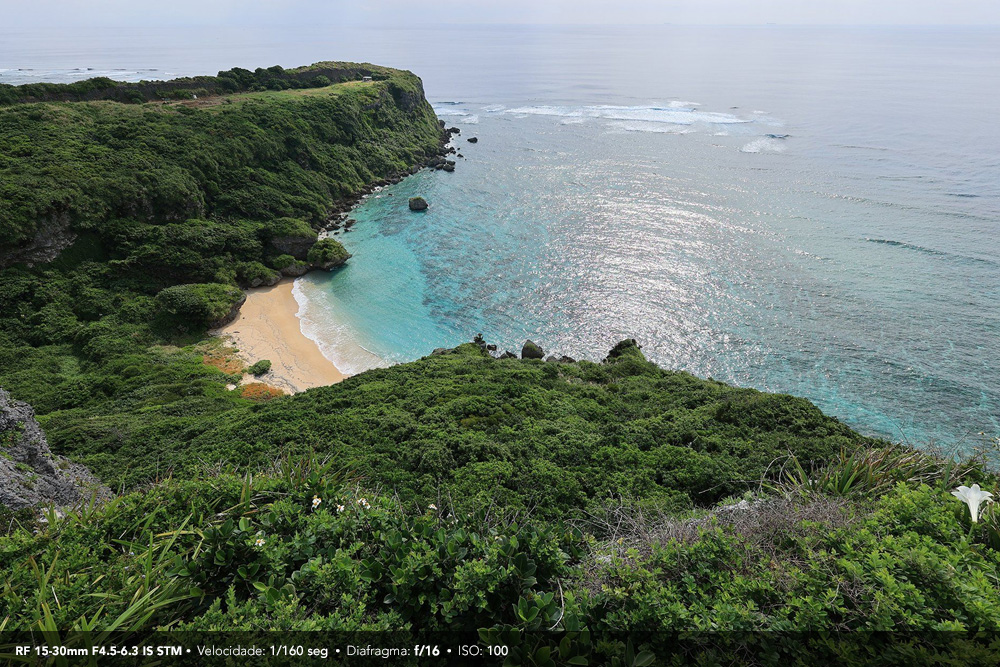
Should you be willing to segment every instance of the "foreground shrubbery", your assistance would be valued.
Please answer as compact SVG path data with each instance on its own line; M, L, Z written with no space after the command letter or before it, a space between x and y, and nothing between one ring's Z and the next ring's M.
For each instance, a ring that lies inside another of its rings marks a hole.
M583 628L603 637L634 633L638 650L666 656L673 648L663 631L856 630L937 631L1000 629L1000 554L988 544L983 527L970 527L966 510L943 488L955 481L945 473L927 483L901 482L877 494L852 497L756 495L742 502L679 517L654 513L618 502L599 514L573 513L553 522L484 508L467 514L436 503L407 503L308 459L284 459L265 476L223 474L198 481L171 480L127 495L98 510L49 519L34 535L29 524L0 542L0 565L10 574L0 598L0 613L9 628L59 629L172 627L189 630L397 630L492 629L497 631L552 629L555 643ZM591 645L585 636L573 634L565 649L601 664L594 652L621 650L620 645ZM534 654L518 658L546 665Z

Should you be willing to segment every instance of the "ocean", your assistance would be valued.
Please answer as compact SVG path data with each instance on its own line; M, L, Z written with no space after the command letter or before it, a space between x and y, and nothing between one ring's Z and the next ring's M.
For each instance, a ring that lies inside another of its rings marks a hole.
M423 172L367 198L353 213L358 225L339 237L355 258L335 274L310 274L295 285L304 330L345 373L410 360L482 335L513 352L529 337L553 353L598 361L617 340L634 337L657 364L744 386L803 396L862 432L915 444L969 449L1000 433L1000 30L994 28L662 27L431 26L389 30L329 28L0 31L0 83L73 80L100 75L129 80L209 73L235 66L295 66L321 60L368 61L412 70L423 78L428 98L447 125L460 127L456 172ZM431 203L425 213L409 212L406 198L420 194Z

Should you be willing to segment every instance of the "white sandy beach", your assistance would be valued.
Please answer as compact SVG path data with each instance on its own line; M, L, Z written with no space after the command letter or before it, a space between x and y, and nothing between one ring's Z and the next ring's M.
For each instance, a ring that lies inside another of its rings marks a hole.
M247 299L237 320L215 331L216 335L226 336L239 351L238 355L248 365L265 358L272 362L271 370L258 380L295 394L313 387L331 385L346 378L332 362L323 355L316 343L302 333L297 315L299 306L292 293L293 281L289 280L270 287L247 290Z

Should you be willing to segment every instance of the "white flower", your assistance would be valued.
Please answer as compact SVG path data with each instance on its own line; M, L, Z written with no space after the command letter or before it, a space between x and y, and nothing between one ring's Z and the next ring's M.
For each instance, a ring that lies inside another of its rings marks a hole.
M436 505L432 503L433 504L429 504L428 508L431 510L436 510L438 509Z
M343 512L345 508L345 506L341 504L338 504L336 507L338 513L341 512Z
M367 509L371 508L368 502L365 498L359 498L357 502L359 505L366 509Z
M972 487L960 486L950 493L964 502L969 506L972 522L978 522L980 504L984 502L992 502L993 493L982 491L978 484L973 484Z
M314 510L317 509L322 502L322 499L315 495L312 501L312 507Z
M255 542L255 546L260 547L264 546L265 542L266 541L262 538L258 538Z

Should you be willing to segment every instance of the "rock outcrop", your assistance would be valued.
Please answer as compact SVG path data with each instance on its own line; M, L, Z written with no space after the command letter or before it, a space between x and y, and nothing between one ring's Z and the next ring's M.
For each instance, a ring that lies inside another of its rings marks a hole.
M521 359L544 359L545 355L543 349L538 345L529 339L530 340L526 340L522 348L521 355Z
M270 244L277 254L287 254L299 260L305 260L309 251L317 240L316 236L278 236L270 239Z
M329 271L343 265L352 256L337 240L329 238L324 238L316 242L307 255L307 260L311 268Z
M15 510L37 505L74 506L89 502L95 497L99 500L108 500L112 493L84 466L69 461L65 458L53 455L31 407L25 403L12 400L7 392L0 388L0 504Z
M247 299L247 295L242 292L237 299L232 305L227 313L220 318L213 320L209 323L209 329L215 329L220 328L234 321L238 318L241 308L245 303Z
M609 352L603 363L611 363L624 358L633 358L643 361L647 361L641 351L641 347L635 339L625 339L616 344Z
M69 215L64 213L54 214L39 220L37 229L31 240L21 246L10 249L0 248L0 269L19 263L23 263L29 266L51 262L65 249L72 245L77 237L75 233L71 231L71 221Z
M410 211L422 211L427 210L428 204L426 200L422 197L416 196L418 197L411 197L408 203Z

